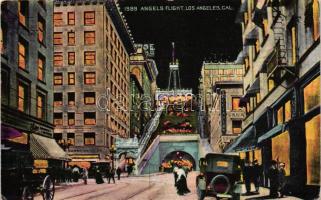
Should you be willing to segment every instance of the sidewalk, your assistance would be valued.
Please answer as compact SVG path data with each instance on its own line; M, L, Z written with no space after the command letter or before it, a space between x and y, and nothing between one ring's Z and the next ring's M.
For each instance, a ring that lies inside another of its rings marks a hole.
M260 200L271 199L275 199L269 197L269 189L264 187L260 187L259 192L261 193L257 194L249 195L244 196L245 192L246 192L245 185L246 184L242 184L242 194L240 199L243 200ZM282 198L278 198L276 199L289 200L297 200L301 199L296 197L290 196L286 196ZM254 185L252 185L252 191L254 191Z

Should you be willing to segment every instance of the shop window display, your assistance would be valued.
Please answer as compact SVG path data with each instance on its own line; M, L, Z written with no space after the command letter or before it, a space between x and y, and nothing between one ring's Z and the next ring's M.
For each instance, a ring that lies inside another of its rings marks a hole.
M290 142L289 133L287 130L279 135L273 138L272 139L272 160L274 160L278 162L282 162L285 163L285 169L287 177L289 174L290 176Z
M310 120L305 123L306 147L306 157L307 177L307 184L310 185L320 185L320 114L317 115Z

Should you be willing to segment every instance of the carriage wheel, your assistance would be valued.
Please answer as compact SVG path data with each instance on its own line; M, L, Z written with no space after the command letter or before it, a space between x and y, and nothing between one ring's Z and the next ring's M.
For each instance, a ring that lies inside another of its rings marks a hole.
M55 187L54 183L52 179L49 175L47 175L44 180L42 186L42 195L44 200L53 200L54 197Z
M22 200L33 200L34 197L33 192L30 186L25 186L23 189L22 196Z

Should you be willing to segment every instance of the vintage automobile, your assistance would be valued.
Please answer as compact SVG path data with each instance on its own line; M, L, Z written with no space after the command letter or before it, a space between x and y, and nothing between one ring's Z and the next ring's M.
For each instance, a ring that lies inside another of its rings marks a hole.
M33 199L35 193L40 192L44 200L53 200L54 196L55 189L54 180L50 174L50 170L47 165L42 165L42 167L36 167L31 152L26 149L5 149L1 148L1 174L2 192L1 190L2 199L20 199L24 200L29 199L29 200Z
M241 171L240 162L239 156L235 155L208 153L205 157L200 159L200 171L204 174L206 182L207 187L206 192L206 196L214 196L218 199L239 199L241 191L240 176Z

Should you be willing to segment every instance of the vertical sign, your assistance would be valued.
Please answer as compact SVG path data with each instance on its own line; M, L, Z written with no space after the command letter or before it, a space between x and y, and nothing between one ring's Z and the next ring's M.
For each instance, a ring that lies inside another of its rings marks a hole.
M222 134L226 134L226 95L225 90L221 90L221 128Z

